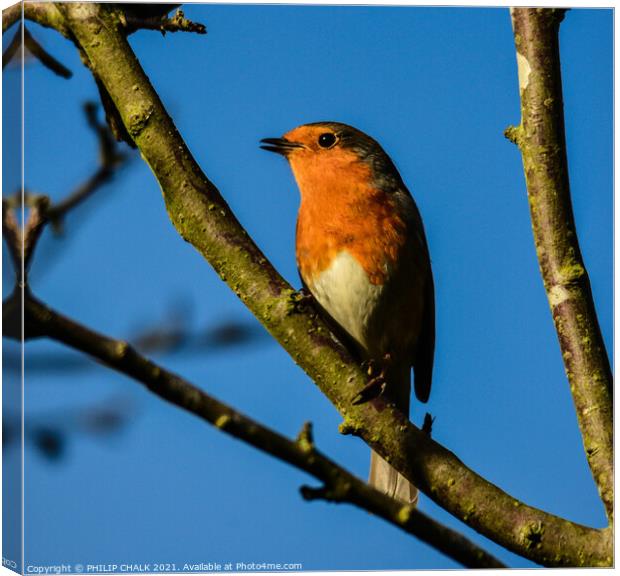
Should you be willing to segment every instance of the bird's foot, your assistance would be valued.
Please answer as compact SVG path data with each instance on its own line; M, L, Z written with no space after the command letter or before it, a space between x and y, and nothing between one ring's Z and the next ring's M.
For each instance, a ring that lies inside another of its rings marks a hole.
M289 298L289 314L296 313L300 313L304 311L306 307L314 301L314 298L310 292L305 288L302 288L298 291L293 291Z
M383 375L379 375L379 376L372 378L364 388L353 398L352 403L354 405L365 403L382 395L385 389L387 383Z
M371 378L365 387L360 392L356 394L352 401L352 405L358 405L377 398L384 393L387 383L385 375L388 367L391 361L391 355L387 352L380 361L373 359L366 360L362 364L363 368Z
M431 414L427 412L425 415L422 427L422 431L428 435L430 438L432 434L432 429L435 418Z
M374 377L378 375L383 374L384 375L388 367L392 360L390 353L386 353L381 359L377 359L371 358L363 361L361 365L362 369L368 374L368 376Z

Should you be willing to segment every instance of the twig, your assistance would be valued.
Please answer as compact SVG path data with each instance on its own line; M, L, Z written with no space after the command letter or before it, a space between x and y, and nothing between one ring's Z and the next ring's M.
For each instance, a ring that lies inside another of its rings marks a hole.
M23 29L25 46L33 56L34 56L45 66L57 75L67 79L72 77L72 72L56 59L52 56L39 44L25 27Z
M20 26L17 30L11 42L7 48L4 52L2 56L2 69L4 69L13 58L21 46L22 40L22 30Z
M29 211L25 226L21 230L15 216L11 200L3 199L2 230L18 279L21 273L23 256L23 262L24 274L27 272L36 245L46 222L46 212L50 200L44 196L33 196L29 201ZM21 190L17 195L21 200Z
M61 227L63 219L68 212L86 200L113 177L116 171L126 160L127 156L119 152L117 145L110 133L107 126L98 122L96 114L97 108L96 104L89 102L84 105L84 109L88 123L97 136L99 143L99 158L100 166L92 175L65 198L48 209L46 215L55 228Z
M26 222L23 230L19 227L14 211L21 207L22 193L19 189L13 198L3 199L2 211L3 236L7 244L19 282L27 284L27 273L37 243L47 221L57 228L62 225L62 220L67 213L90 197L93 193L113 177L115 169L126 160L126 156L117 151L117 147L106 126L97 122L96 113L97 106L93 103L86 103L85 108L88 123L98 136L100 152L100 167L91 177L63 200L51 207L48 196L31 194L24 191L23 199L25 206L29 208ZM25 277L21 279L21 261L23 255Z
M571 203L565 139L558 32L565 10L515 8L511 11L516 45L521 99L521 125L507 129L507 135L519 145L522 156L536 250L577 414L587 458L610 521L613 516L613 431L612 374L594 305L589 279L580 251Z
M36 246L47 221L47 212L49 205L49 198L45 196L37 196L31 204L28 213L28 218L25 226L23 230L23 247L24 269L27 273Z
M21 270L22 250L22 237L20 228L15 215L13 207L8 199L3 198L2 203L2 233L5 240L17 275L19 275Z
M201 34L206 34L206 26L186 19L182 10L179 8L171 19L165 15L144 15L139 13L134 10L127 10L125 13L125 22L126 30L131 33L141 29L154 30L160 31L164 36L166 32L185 32Z
M113 369L141 382L154 394L208 422L224 432L308 473L325 484L321 494L302 487L302 493L306 499L324 498L331 501L353 504L378 516L406 532L415 536L465 566L481 568L504 567L501 562L457 532L444 526L413 507L404 505L369 486L315 449L309 424L305 425L296 441L292 441L215 399L179 376L164 369L139 354L125 342L109 338L80 325L45 306L31 296L27 296L25 303L25 336L27 340L31 334L48 337L91 356Z
M113 98L125 125L160 184L171 220L181 235L202 254L283 347L320 387L344 417L345 424L433 500L472 527L506 548L542 564L555 566L610 565L613 559L611 531L588 528L521 503L468 468L453 454L430 438L389 406L379 414L369 404L351 407L350 398L367 383L367 378L351 355L330 336L329 328L310 305L306 312L296 311L290 299L295 293L268 261L236 219L220 193L199 168L141 67L125 37L118 29L114 14L104 10L96 3L58 3L68 26Z

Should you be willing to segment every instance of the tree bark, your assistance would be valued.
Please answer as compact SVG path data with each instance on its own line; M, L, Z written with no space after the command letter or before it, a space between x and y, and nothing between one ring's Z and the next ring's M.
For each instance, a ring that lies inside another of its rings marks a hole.
M571 201L565 136L558 33L565 10L516 8L511 11L517 55L521 104L521 125L507 129L507 136L517 144L521 150L537 256L559 342L564 364L575 406L587 459L606 510L609 521L613 523L613 433L612 374L595 309L589 280L578 242Z

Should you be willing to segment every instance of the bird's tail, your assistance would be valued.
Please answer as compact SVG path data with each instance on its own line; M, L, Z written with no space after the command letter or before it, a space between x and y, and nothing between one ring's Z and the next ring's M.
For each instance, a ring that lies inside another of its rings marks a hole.
M389 496L410 505L417 505L419 493L418 489L380 456L375 452L371 450L371 455L369 479L369 484Z
M369 479L369 484L389 496L409 505L417 505L419 494L418 489L395 469L376 452L371 451ZM388 367L387 376L388 386L385 391L385 395L392 401L405 416L409 416L411 369L408 363L402 364L394 363Z

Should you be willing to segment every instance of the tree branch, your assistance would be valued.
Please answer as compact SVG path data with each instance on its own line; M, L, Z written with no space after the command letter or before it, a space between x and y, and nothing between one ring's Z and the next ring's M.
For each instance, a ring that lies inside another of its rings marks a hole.
M508 128L507 134L521 149L536 250L577 414L587 458L611 523L613 519L613 427L612 374L595 309L589 280L580 250L571 203L565 137L558 33L565 10L516 8L511 10L517 54L522 117L520 126Z
M24 2L15 4L7 8L2 11L2 23L3 33L7 30L14 24L21 19L22 13L22 6L25 19L36 22L42 26L52 28L59 32L67 38L71 38L71 35L64 23L64 19L53 2Z
M45 214L56 228L60 227L66 214L91 196L101 187L112 179L116 171L127 159L127 155L118 150L118 146L106 124L99 123L97 119L97 105L92 102L88 102L83 105L88 124L98 138L99 148L99 167L89 178L62 200L50 207Z
M35 39L25 27L16 29L17 30L10 44L2 55L2 68L4 69L13 58L22 44L22 31L25 46L31 55L35 57L46 67L61 77L68 78L72 77L72 72L45 50Z
M27 272L36 245L46 222L46 214L49 204L49 199L44 196L33 196L30 202L27 220L22 230L15 217L13 204L17 202L7 199L3 199L3 206L2 221L3 235L8 247L18 279L22 269L22 259L24 274ZM21 203L22 197L20 189L17 194L19 203Z
M162 15L158 14L153 15L136 12L135 7L134 10L125 10L125 27L129 34L140 29L160 31L164 36L166 32L187 32L201 34L206 34L206 28L203 24L194 22L186 19L183 12L180 8L175 12L174 16L170 18L166 14ZM177 5L166 5L173 7ZM129 6L138 6L134 4Z
M611 533L581 526L521 503L469 469L453 454L432 440L391 406L379 412L372 405L351 406L351 398L366 385L366 376L348 352L330 336L329 330L311 305L305 309L296 302L296 294L267 260L243 229L218 191L202 172L180 136L117 24L115 15L96 3L59 3L58 7L66 17L66 23L110 94L125 125L160 184L170 218L182 237L201 253L274 337L317 384L345 418L344 427L358 435L438 504L483 534L509 549L542 564L555 566L608 565L612 562Z
M202 23L194 22L186 18L182 10L178 9L172 17L167 16L173 9L177 8L182 4L160 4L114 3L107 7L117 9L121 15L118 21L128 35L140 30L156 30L165 35L166 32L184 32L202 34L207 34L206 26ZM24 17L43 26L54 28L70 39L70 33L63 23L61 14L53 2L23 2ZM3 33L7 30L21 18L22 10L22 3L17 3L2 11L3 23Z
M225 405L182 378L162 368L139 354L125 342L103 336L55 312L27 294L24 306L26 337L48 337L91 356L113 369L141 382L154 394L210 423L222 431L247 443L314 476L325 485L319 491L303 487L302 494L306 499L322 498L333 502L353 504L380 517L404 531L414 536L467 567L486 568L505 567L501 562L454 530L447 528L412 506L404 505L376 490L354 476L318 451L314 446L310 425L306 424L296 441L292 441Z
M30 193L20 189L11 197L3 199L2 210L2 220L3 236L7 244L18 280L23 285L27 285L27 273L36 245L45 226L50 221L55 228L62 226L62 220L67 213L88 198L99 188L113 177L115 171L125 160L127 156L117 151L117 146L106 125L98 123L96 114L97 106L93 103L86 103L84 107L88 123L98 136L100 153L100 167L90 178L58 204L51 205L47 196ZM15 210L20 208L28 208L28 216L24 225L21 229L15 217ZM21 279L22 267L22 259L24 277Z
M18 50L21 46L22 42L22 31L19 27L9 45L4 52L2 56L2 68L3 70L14 57Z
M21 272L22 260L22 234L13 209L12 203L9 199L3 198L2 203L2 232L8 248L16 275L19 277Z
M24 27L23 33L25 46L31 54L37 58L42 64L56 74L67 79L72 77L72 72L60 62L46 51L34 38L26 28Z

